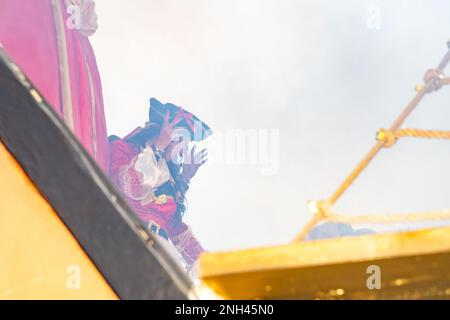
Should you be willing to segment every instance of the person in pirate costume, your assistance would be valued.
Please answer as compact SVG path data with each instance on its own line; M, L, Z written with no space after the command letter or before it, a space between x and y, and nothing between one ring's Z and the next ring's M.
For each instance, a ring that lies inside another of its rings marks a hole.
M116 136L110 136L110 175L113 183L122 194L141 220L146 223L151 231L172 243L183 259L189 271L204 250L193 234L189 226L184 223L182 219L186 210L185 197L191 180L195 175L200 166L206 162L207 153L205 149L195 153L195 146L188 150L187 145L189 141L201 141L212 133L209 127L191 113L182 108L170 103L163 104L156 99L150 99L149 120L144 127L138 127L122 139Z

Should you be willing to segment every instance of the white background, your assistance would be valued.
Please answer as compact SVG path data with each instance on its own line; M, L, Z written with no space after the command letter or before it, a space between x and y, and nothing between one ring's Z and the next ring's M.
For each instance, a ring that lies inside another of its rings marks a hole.
M388 127L413 95L413 89L428 68L436 66L446 50L445 42L450 38L450 3L444 0L384 1L348 0L344 1L254 0L96 0L100 28L91 39L96 53L102 79L109 134L124 135L146 120L149 97L185 106L216 130L235 128L280 129L280 171L274 176L262 176L258 167L208 164L197 175L189 193L189 211L186 218L205 247L210 250L225 250L289 242L310 217L305 201L328 197L373 144L376 130L381 127ZM336 210L347 214L406 212L450 208L450 142L405 140L379 156L337 205ZM450 87L427 98L408 123L409 128L450 129ZM371 18L372 6L380 10L379 30ZM413 224L387 228L373 227L377 231L416 228Z

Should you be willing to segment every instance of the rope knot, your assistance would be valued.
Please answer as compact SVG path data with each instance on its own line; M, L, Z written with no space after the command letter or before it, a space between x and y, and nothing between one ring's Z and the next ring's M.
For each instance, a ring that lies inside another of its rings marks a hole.
M447 80L444 73L438 70L434 69L430 69L425 73L424 77L424 81L425 85L417 85L416 87L416 91L418 92L424 90L429 83L430 85L427 90L427 93L431 93L430 92L439 90L442 86L447 84Z
M377 133L376 139L379 141L384 142L384 146L386 147L390 147L394 145L395 144L397 139L395 135L392 131L384 129L379 129Z
M316 216L321 220L326 220L331 213L331 205L328 201L324 200L320 200L318 201L309 201L308 204L309 210Z

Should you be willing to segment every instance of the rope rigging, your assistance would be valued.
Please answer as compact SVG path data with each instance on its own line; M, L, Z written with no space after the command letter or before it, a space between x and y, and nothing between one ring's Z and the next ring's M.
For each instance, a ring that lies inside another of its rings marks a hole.
M415 86L416 95L405 108L389 129L380 129L377 133L377 142L364 157L330 197L328 200L312 201L308 203L309 208L313 215L309 221L297 235L294 240L294 242L302 241L317 224L322 221L328 221L342 223L388 223L413 222L435 220L450 220L450 210L445 210L434 212L411 213L401 214L384 214L372 215L350 216L334 213L332 208L342 195L353 183L381 150L386 147L392 147L399 138L408 137L434 139L450 139L450 131L413 129L401 127L405 121L417 107L426 94L439 90L446 85L450 85L450 78L445 77L443 71L450 61L450 39L447 43L448 51L439 64L436 69L431 69L426 72L424 78L424 84Z

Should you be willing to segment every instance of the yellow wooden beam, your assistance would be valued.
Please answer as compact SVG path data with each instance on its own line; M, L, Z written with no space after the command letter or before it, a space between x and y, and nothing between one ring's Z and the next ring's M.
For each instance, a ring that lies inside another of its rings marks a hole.
M116 295L65 225L29 179L20 166L4 146L0 142L0 299L117 299Z
M389 299L450 298L450 227L427 230L349 237L305 242L280 246L219 253L207 253L200 258L200 277L205 285L224 298L233 299L373 299L385 298ZM369 289L367 282L373 271L370 266L379 267L381 274L381 289Z

